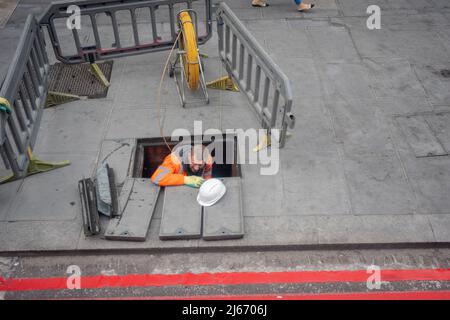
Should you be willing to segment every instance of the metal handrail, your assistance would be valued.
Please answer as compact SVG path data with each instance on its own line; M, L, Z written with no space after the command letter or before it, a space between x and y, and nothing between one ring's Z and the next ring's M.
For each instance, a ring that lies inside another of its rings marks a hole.
M270 129L280 129L279 143L282 148L285 143L287 127L293 128L295 124L295 117L291 112L293 99L290 81L281 69L260 45L250 32L225 3L221 2L216 12L217 16L217 26L219 41L219 55L227 71L247 98L261 120L263 128Z
M135 55L165 50L169 50L172 46L176 39L176 13L173 7L178 4L186 4L187 8L191 9L194 2L205 2L205 24L206 34L198 35L198 44L204 44L212 35L212 25L211 0L98 0L87 0L85 1L61 2L53 2L40 19L40 24L48 29L50 40L57 59L67 64L73 64ZM55 19L68 18L71 14L66 11L71 4L80 7L80 15L89 17L90 25L81 27L91 29L85 30L94 36L95 46L82 47L78 30L72 29L72 35L77 51L74 55L64 55L58 37ZM150 13L152 41L143 43L139 36L140 24L137 24L136 9L147 8ZM155 20L157 10L167 6L169 13L170 31L171 35L170 39L163 41L159 38L157 24ZM96 18L98 14L105 14L111 17L111 31L114 36L114 43L110 45L103 44L99 35L99 26ZM123 46L119 32L119 25L116 15L120 11L129 11L130 19L126 24L131 26L129 38L134 40L133 45Z
M26 175L30 157L28 150L33 147L36 140L47 93L49 66L48 56L45 50L45 41L37 20L33 15L29 15L27 19L16 51L0 90L0 95L8 100L12 107L12 114L0 113L0 153L6 167L11 170L16 178Z

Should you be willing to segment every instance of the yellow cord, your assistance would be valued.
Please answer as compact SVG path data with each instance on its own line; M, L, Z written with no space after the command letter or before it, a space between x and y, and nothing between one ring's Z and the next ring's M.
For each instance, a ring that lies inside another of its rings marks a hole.
M169 150L172 151L164 135L161 123L161 94L162 86L169 62L175 48L179 40L181 35L183 35L183 41L181 41L179 46L181 50L185 50L187 52L182 57L182 63L184 64L185 74L187 84L190 89L198 89L200 72L198 55L197 42L194 26L189 13L185 11L180 13L181 29L178 34L170 51L163 70L157 92L156 102L157 106L157 119L161 137L163 138L164 142Z
M197 40L193 23L189 12L185 11L180 13L179 17L180 17L182 31L183 37L180 43L180 48L186 52L182 57L183 62L185 71L185 75L186 79L189 89L197 90L199 85L199 80L200 72L198 54Z

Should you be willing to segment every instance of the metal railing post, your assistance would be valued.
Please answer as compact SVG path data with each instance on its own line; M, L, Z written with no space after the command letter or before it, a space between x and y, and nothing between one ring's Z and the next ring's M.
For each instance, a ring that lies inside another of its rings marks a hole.
M280 130L279 141L280 148L285 145L286 132L288 127L292 128L295 124L295 116L291 113L293 97L290 83L288 78L259 44L249 31L225 3L221 2L216 12L217 16L217 23L219 50L219 55L229 75L247 97L249 102L260 118L263 128ZM263 78L263 84L261 89L261 78Z

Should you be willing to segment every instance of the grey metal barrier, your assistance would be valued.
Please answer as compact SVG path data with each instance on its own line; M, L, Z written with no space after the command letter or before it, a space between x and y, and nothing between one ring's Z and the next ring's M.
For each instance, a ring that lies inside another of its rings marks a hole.
M293 98L290 83L287 77L260 45L248 30L225 3L221 2L216 12L217 16L217 29L219 41L219 54L228 73L237 84L241 92L245 94L262 122L262 127L270 130L275 128L280 130L279 144L282 148L285 144L287 128L293 128L295 124L295 117L291 112Z
M0 90L0 96L5 98L11 103L12 114L0 113L0 154L7 169L12 171L15 178L24 177L27 173L28 166L32 156L31 151L35 143L46 98L49 69L49 63L46 51L44 38L38 22L34 16L29 15L27 19L13 59Z
M203 22L202 27L204 34L199 35L199 23L197 23L197 35L199 45L204 43L212 36L211 0L89 0L85 1L63 2L52 3L40 19L40 25L48 27L49 37L57 59L68 64L96 61L171 49L177 37L177 27L176 14L182 9L194 9L205 10L201 14ZM71 5L78 5L81 21L81 28L69 30L67 26L67 19L72 16L72 11L67 12ZM76 45L65 53L60 33L65 33L63 37L70 38L67 45Z

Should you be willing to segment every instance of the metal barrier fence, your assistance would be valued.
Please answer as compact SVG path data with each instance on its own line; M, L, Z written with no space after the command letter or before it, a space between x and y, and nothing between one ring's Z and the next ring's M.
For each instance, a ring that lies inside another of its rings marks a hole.
M49 63L46 51L44 38L38 22L34 16L30 15L27 20L12 62L0 90L0 95L10 102L12 109L12 114L0 113L0 154L7 169L12 171L16 179L26 175L31 155L29 151L34 145L39 127L47 93L47 88L49 69Z
M221 2L217 10L217 29L219 40L219 54L228 73L237 84L240 90L244 93L262 121L263 128L280 130L279 144L282 148L285 143L287 127L293 128L295 124L295 117L291 112L293 98L290 83L287 77L265 51L242 23L225 3Z
M204 44L212 35L211 9L211 0L88 0L86 1L64 2L52 3L40 19L40 24L47 27L56 58L64 63L71 64L128 56L170 49L175 41L177 36L176 14L182 9L192 9L195 2L205 3L204 21L204 30L205 34L199 35L197 26L198 44ZM71 30L69 44L75 43L74 53L65 53L58 32L67 31L66 24L72 12L66 13L70 5L75 5L80 8L81 26L79 30L75 28ZM112 34L112 38L102 39L105 34ZM87 40L88 44L83 46L83 39ZM162 29L157 29L159 23ZM58 29L57 23L61 24Z

